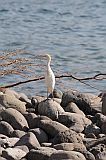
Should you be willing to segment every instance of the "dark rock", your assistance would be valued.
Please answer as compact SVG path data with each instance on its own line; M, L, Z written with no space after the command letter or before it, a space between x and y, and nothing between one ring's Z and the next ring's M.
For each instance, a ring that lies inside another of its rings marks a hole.
M0 134L2 134L6 135L10 137L10 136L14 130L12 126L7 122L3 121L1 121L0 124Z
M96 120L95 116L90 115L86 115L87 118L91 120L93 124L95 124L97 120Z
M38 124L38 128L40 128L44 130L50 137L54 137L57 133L68 130L68 128L60 123L55 121L49 120L40 120Z
M27 112L23 114L27 121L30 129L35 127L35 123L34 119L38 117L37 116L35 113L29 113Z
M106 115L106 93L105 91L102 95L102 100L101 98L102 104L102 114L105 115Z
M4 148L0 146L0 156L2 156L2 152L4 149Z
M53 139L53 144L66 143L82 143L82 137L80 136L81 135L72 130L68 129L68 130L61 132L58 133Z
M88 150L91 149L91 148L96 146L100 144L105 144L106 146L106 136L101 138L95 139L91 139L89 142L86 138L86 142L85 145Z
M91 107L91 102L89 98L88 99L88 95L87 97L86 94L81 93L77 91L75 91L69 90L71 91L64 92L63 95L61 105L65 108L70 102L74 102L79 108L80 109L86 114L96 115L95 114L99 112L95 109L96 108Z
M61 91L54 89L53 94L54 95L50 94L49 97L52 98L60 98L61 100L63 93Z
M9 160L16 160L20 159L26 155L26 152L18 148L8 148L4 150L3 149L2 155L3 157Z
M41 102L45 100L47 98L40 96L36 96L32 97L31 101L33 105L36 105L37 102L37 105ZM33 101L34 100L36 101Z
M85 128L84 133L87 135L91 133L92 133L97 136L97 135L101 133L101 132L100 128L93 124L89 124L91 125L87 125Z
M38 125L41 119L42 120L52 120L50 118L46 116L42 116L38 115L38 117L34 118L33 121L31 128L30 126L31 129L38 128L39 128Z
M69 160L67 159L72 160L86 160L86 159L82 153L74 151L66 151L58 150L58 151L53 153L48 160L63 160L61 159Z
M0 104L0 115L2 111L6 109L5 107ZM0 116L0 120L3 120L1 118Z
M93 142L96 142L97 139L88 137L84 137L83 140L84 145L85 145L88 150L92 147L92 144L90 148L90 144Z
M48 159L53 152L51 149L47 148L46 148L42 150L33 150L35 149L29 150L31 151L27 154L26 158L27 156L27 160L48 160Z
M49 117L41 115L38 115L39 120L51 120Z
M37 96L33 97L32 96L31 102L35 109L35 111L38 115L38 104L46 99L45 97Z
M36 98L32 97L31 101L32 105L36 108L38 105L39 104Z
M95 116L96 125L100 127L103 125L104 122L105 124L106 120L106 116L102 115L104 114L99 113L98 112Z
M91 122L91 121L84 116L76 113L63 112L65 113L63 113L59 115L58 116L58 121L63 124L67 126L68 128L69 126L71 130L72 129L78 132L82 132L83 131L85 126L92 123Z
M37 138L40 144L41 143L48 142L48 136L43 130L39 128L34 128L36 129L32 129L28 131L34 133Z
M106 145L103 144L100 144L95 146L90 149L90 152L92 152L93 154L96 157L96 159L98 159L99 160L100 155L102 156L102 153L103 153L103 155L105 155L106 156ZM105 153L105 154L104 154ZM98 158L97 157L98 157ZM100 160L101 160L101 159ZM104 160L105 160L105 159Z
M87 138L91 138L96 139L98 137L94 136L96 135L92 133L88 133L86 136Z
M102 133L105 134L106 134L106 122L104 122L101 127Z
M60 106L61 105L51 99L48 100L44 101L43 101L39 103L38 108L38 112L40 115L44 115L52 119L52 120L56 120L58 118L58 114L62 114L60 113L64 112L64 109Z
M95 160L95 159L94 155L90 152L86 150L87 151L84 150L80 152L85 156L86 160Z
M29 149L29 150L34 148L34 149L38 147L40 147L40 145L35 135L31 132L28 133L20 138L20 139L15 145L15 146L19 146L26 145Z
M24 130L25 132L28 127L28 124L25 118L20 112L15 109L11 108L9 108L7 109L2 112L1 111L1 116L3 120L7 122L15 129Z
M68 112L80 114L84 116L86 115L78 108L78 107L75 103L71 102L64 108L66 112Z

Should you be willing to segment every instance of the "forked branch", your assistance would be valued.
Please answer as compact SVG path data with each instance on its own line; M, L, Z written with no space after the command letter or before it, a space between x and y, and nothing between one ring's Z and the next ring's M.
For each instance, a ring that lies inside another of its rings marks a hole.
M71 74L67 73L68 74L56 75L56 79L60 78L58 79L63 78L71 78L81 82L89 80L101 80L106 79L106 74L104 73L100 73L95 75L91 77L87 77L83 78L77 77ZM0 88L9 88L17 86L23 84L28 83L33 81L37 81L45 79L45 77L43 76L39 76L41 77L35 77L35 78L24 81L16 82L18 83L13 83L8 85L2 86Z

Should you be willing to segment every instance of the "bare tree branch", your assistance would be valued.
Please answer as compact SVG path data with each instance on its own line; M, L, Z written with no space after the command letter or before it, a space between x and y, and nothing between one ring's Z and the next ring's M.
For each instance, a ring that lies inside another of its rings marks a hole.
M106 74L102 73L98 73L100 74L97 74L91 77L87 77L83 78L77 77L71 74L69 74L57 75L56 78L72 78L81 82L81 83L85 83L82 81L91 80L101 80L106 79ZM35 77L35 78L24 81L16 82L18 83L13 83L8 85L2 86L0 88L7 88L14 87L18 85L28 83L33 81L37 81L45 79L45 77L43 76L39 76L41 77ZM103 76L102 77L102 78L99 77Z
M8 88L17 86L22 84L29 83L29 82L42 80L46 77L42 76L38 76L34 77L32 76L35 75L37 68L39 71L39 68L44 69L44 64L38 64L38 60L35 64L36 59L27 57L25 59L22 54L29 52L23 49L17 49L15 50L11 52L8 51L0 52L0 75L2 76L15 74L16 75L23 76L21 77L27 78L27 80L14 83L2 86L0 86L0 90L2 88ZM76 80L92 88L98 89L97 88L85 82L86 81L88 82L90 80L105 80L106 78L106 73L100 73L90 77L78 77L70 73L65 73L61 75L56 75L56 79L58 79L67 78ZM29 80L28 77L31 77ZM20 58L19 56L20 54ZM38 74L38 71L37 72Z

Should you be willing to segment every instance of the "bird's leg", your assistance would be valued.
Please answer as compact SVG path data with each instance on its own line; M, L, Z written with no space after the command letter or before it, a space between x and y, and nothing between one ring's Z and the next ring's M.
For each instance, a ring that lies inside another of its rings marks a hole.
M53 92L52 93L51 92L52 98L54 102L54 97Z
M48 99L48 89L47 91L47 101Z

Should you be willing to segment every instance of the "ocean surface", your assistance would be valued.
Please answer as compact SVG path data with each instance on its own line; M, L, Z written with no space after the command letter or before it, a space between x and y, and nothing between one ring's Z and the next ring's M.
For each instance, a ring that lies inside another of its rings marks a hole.
M95 75L99 73L106 73L106 0L41 0L0 0L0 65L0 85L4 85L16 82L23 81L27 79L33 78L37 76L43 75L46 68L46 63L44 60L40 60L36 59L36 55L41 54L50 53L52 57L51 67L56 75L61 75L66 73L70 73L77 77L90 77ZM56 88L62 91L66 91L70 89L77 90L84 92L88 92L98 94L103 90L106 90L106 80L95 80L83 81L89 85L83 84L80 82L71 78L62 78L56 80ZM14 88L15 90L26 93L28 95L37 95L35 94L46 95L46 88L43 80L20 85ZM15 69L16 72L10 72ZM6 71L10 71L7 74ZM9 63L7 66L7 61ZM13 60L17 59L17 61Z

